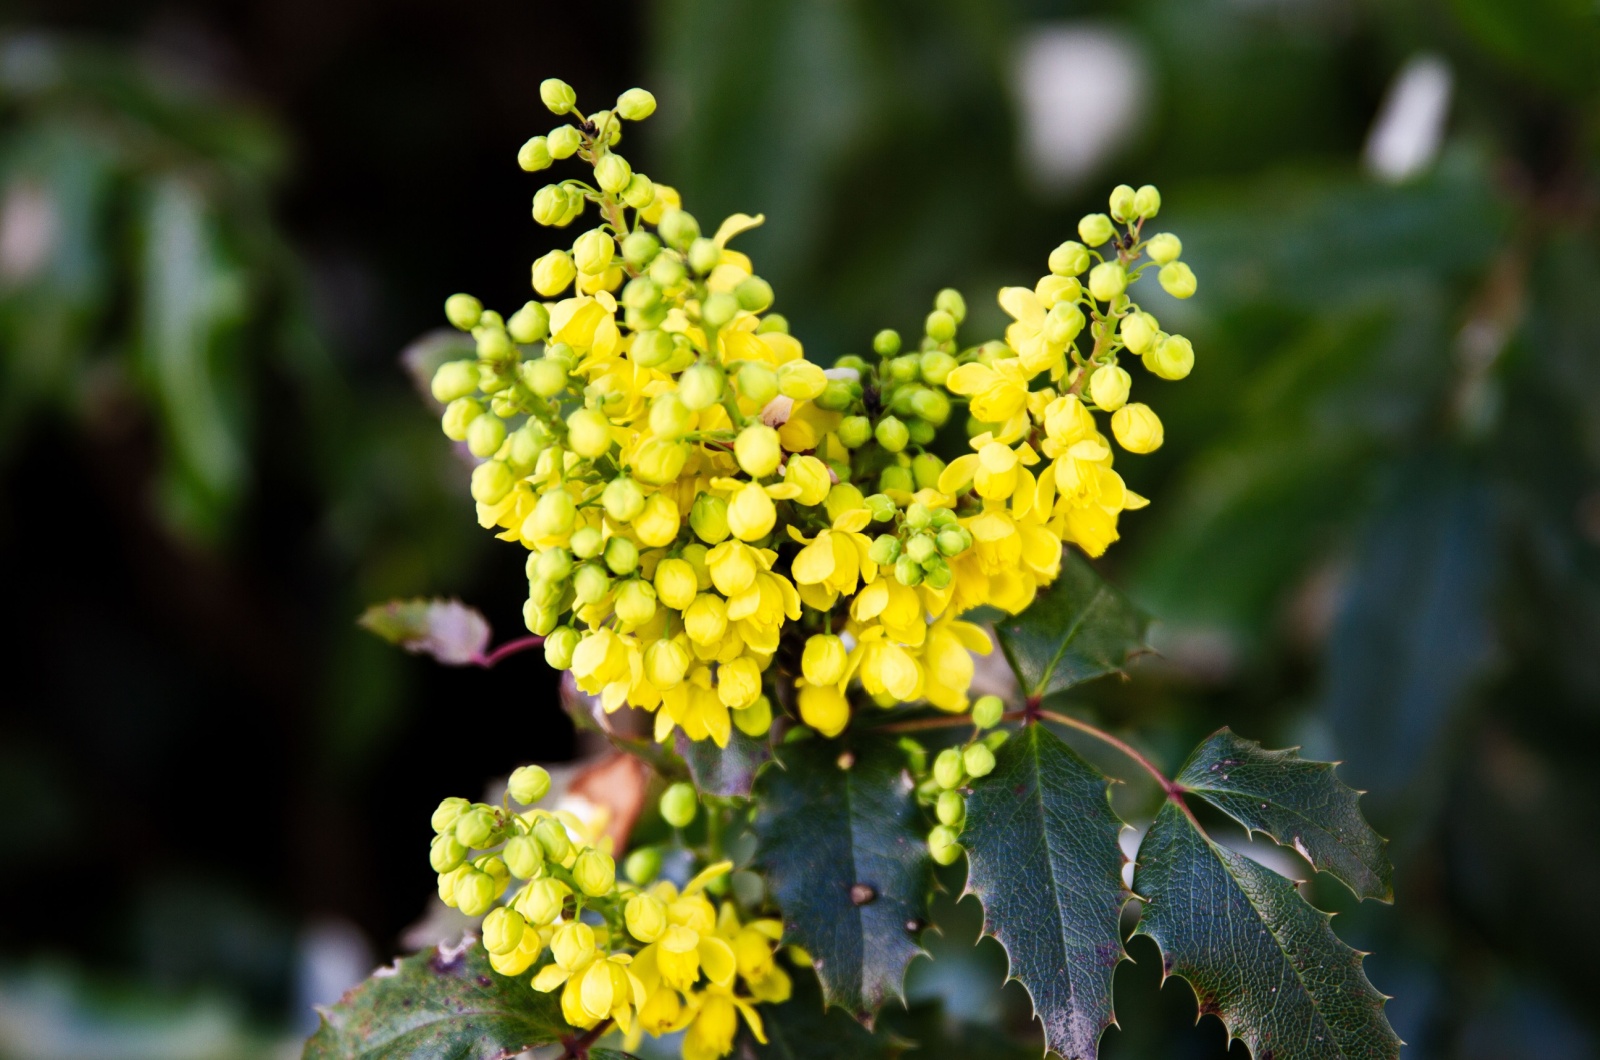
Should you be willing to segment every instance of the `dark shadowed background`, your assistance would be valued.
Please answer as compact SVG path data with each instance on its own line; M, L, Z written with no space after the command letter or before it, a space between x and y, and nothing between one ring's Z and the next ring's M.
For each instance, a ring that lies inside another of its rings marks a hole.
M551 126L536 86L560 75L591 109L642 83L661 103L627 154L704 219L764 211L767 225L741 239L814 359L862 351L878 327L915 327L941 285L967 294L973 337L1000 331L997 286L1030 282L1112 184L1157 182L1201 284L1198 298L1151 306L1166 326L1195 337L1195 374L1149 397L1168 425L1164 449L1118 466L1154 506L1131 516L1101 569L1160 618L1159 657L1074 699L1167 764L1217 725L1342 761L1396 859L1397 905L1358 909L1335 884L1313 884L1367 964L1415 1058L1593 1057L1600 784L1591 763L1600 721L1600 16L1591 0L1145 0L1121 4L967 0L671 0L649 6L376 0L197 2L53 0L0 7L0 553L11 620L0 660L0 1058L254 1057L291 1054L311 1012L392 952L431 894L426 817L441 795L469 793L521 761L569 758L575 742L537 654L488 670L444 670L397 652L353 626L365 604L397 596L458 595L484 609L503 638L521 630L522 556L477 528L460 464L398 363L458 289L505 309L524 300L529 262L556 242L527 212L538 181L513 163L522 140ZM1192 999L1141 939L1120 974L1108 1057L1222 1057L1221 1024L1191 1025ZM913 966L912 995L943 994L962 1015L1025 1027L1029 1011L993 942L972 949L973 910L944 902L940 961Z

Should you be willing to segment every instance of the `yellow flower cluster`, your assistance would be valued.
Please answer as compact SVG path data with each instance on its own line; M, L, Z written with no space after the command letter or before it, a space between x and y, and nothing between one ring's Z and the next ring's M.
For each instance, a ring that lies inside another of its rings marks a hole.
M956 339L967 308L956 291L940 292L917 351L902 351L898 333L879 333L872 358L845 356L829 371L808 360L748 257L728 245L762 218L735 214L706 237L673 190L637 172L615 151L624 124L654 111L649 93L630 89L612 109L584 117L567 85L547 81L545 103L575 121L525 144L518 159L531 172L573 155L593 167L593 183L571 178L539 189L534 219L563 228L595 206L601 223L535 262L531 278L538 297L505 318L464 294L447 301L447 317L476 340L476 358L442 364L432 382L446 433L480 459L471 481L481 523L529 549L527 626L545 638L546 658L612 711L625 704L655 713L655 735L728 742L733 725L754 736L769 728L775 699L829 737L849 723L852 682L882 705L923 701L954 712L967 708L974 653L991 650L986 631L960 617L981 604L1019 612L1057 575L1064 541L1097 556L1116 538L1119 513L1147 503L1124 486L1096 413L1110 414L1110 433L1124 450L1145 454L1162 444L1162 424L1147 405L1127 402L1130 380L1117 355L1126 349L1165 380L1188 374L1194 351L1128 298L1147 254L1171 295L1188 297L1195 283L1173 235L1140 236L1161 205L1155 189L1117 188L1108 215L1087 216L1035 287L1003 289L999 302L1014 319L1003 340L965 348ZM949 446L955 398L968 402L970 451L946 464L934 451ZM785 677L768 676L778 658Z
M618 880L609 844L570 812L531 809L518 813L506 808L447 798L433 815L432 865L439 873L440 898L471 916L482 916L481 936L494 970L515 978L538 966L531 988L547 993L559 990L562 1017L574 1028L589 1029L610 1021L628 1037L630 1050L643 1034L656 1036L684 1029L683 1060L715 1060L730 1053L741 1014L756 1039L766 1041L755 1002L781 1003L790 997L791 980L773 957L782 926L773 918L742 922L732 901L714 906L705 890L731 870L729 861L710 865L679 890L671 881ZM549 776L537 766L526 766L512 775L508 794L519 803L537 802L549 790Z

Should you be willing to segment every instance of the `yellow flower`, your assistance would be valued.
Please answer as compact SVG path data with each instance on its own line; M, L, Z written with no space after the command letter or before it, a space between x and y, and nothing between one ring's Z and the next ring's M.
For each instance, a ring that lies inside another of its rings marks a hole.
M798 694L798 704L802 721L827 737L837 736L848 723L850 715L849 703L845 695L834 686L802 684Z
M969 397L972 414L982 422L1006 425L1008 429L1001 434L1009 434L1014 425L1019 434L1025 424L1017 420L1026 409L1029 375L1018 358L1005 358L996 361L992 367L976 361L959 366L947 377L946 386L953 393Z
M1022 366L1030 376L1053 367L1062 361L1065 347L1065 341L1050 341L1053 337L1047 328L1047 310L1034 291L1021 287L1006 287L999 292L999 303L1015 321L1006 330L1006 342L1017 354ZM980 417L989 422L999 422L988 417Z
M866 508L844 511L834 522L832 529L819 532L795 558L791 569L804 602L817 610L830 610L840 594L854 594L860 580L870 583L876 578L877 566L869 557L871 541L860 531L870 523L871 515ZM788 531L797 542L808 542L806 538L791 526Z

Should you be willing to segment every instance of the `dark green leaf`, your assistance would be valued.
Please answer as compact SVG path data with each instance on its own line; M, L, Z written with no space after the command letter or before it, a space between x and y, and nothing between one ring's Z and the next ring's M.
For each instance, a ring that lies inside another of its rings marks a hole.
M557 995L534 992L525 980L500 976L491 969L486 951L470 936L457 947L431 948L381 970L346 994L338 1003L323 1010L321 1026L305 1045L304 1060L385 1060L426 1056L468 1060L502 1060L535 1046L556 1042L571 1031L560 1015Z
M490 625L480 612L456 600L415 599L394 601L369 607L357 621L361 626L386 640L414 653L428 654L444 665L468 665L481 659L491 637Z
M676 738L676 750L686 764L696 787L702 792L720 796L749 796L757 774L773 758L768 738L752 738L734 726L726 748L719 748L710 740L692 741L679 729Z
M1294 847L1315 869L1332 873L1360 897L1392 901L1392 868L1384 848L1385 842L1367 822L1358 809L1359 792L1344 784L1335 774L1335 764L1302 759L1294 750L1271 751L1224 728L1210 737L1195 750L1176 779L1184 787L1231 816L1249 830L1263 832L1282 845Z
M786 939L804 947L813 956L826 1003L840 1005L859 1017L870 1017L888 998L902 998L905 967L921 951L916 939L926 915L927 896L931 885L930 863L904 755L892 739L862 734L839 740L809 739L780 748L777 768L764 771L759 783L760 813L754 825L759 843L757 863L768 871L770 888L782 911Z
M981 898L986 931L1002 943L1010 958L1010 975L1027 987L1044 1030L1047 1047L1069 1060L1094 1057L1101 1034L1112 1020L1112 977L1117 964L1125 957L1118 926L1120 912L1129 895L1120 873L1125 860L1117 841L1121 826L1108 801L1109 782L1042 725L1029 725L999 748L993 773L973 784L962 839L969 855L969 890Z
M745 1030L742 1035L749 1050L758 1056L786 1060L834 1060L841 1057L850 1060L874 1060L895 1056L901 1051L895 1038L881 1029L875 1035L845 1013L826 1007L815 976L810 971L802 969L792 972L794 987L790 1000L776 1005L764 1005L760 1008L767 1044L758 1044Z
M996 630L1002 649L1017 675L1024 695L1034 700L1109 673L1120 672L1129 658L1145 650L1149 619L1114 588L1104 582L1080 553L1070 548L1064 554L1060 576L1024 612L997 625Z
M1289 880L1211 841L1177 803L1166 803L1141 846L1134 888L1147 901L1137 932L1151 937L1162 950L1165 973L1183 977L1193 988L1202 1012L1220 1016L1232 1037L1242 1040L1258 1060L1374 1060L1397 1057L1401 1044L1383 1013L1384 997L1368 981L1362 969L1362 954L1344 944L1330 928L1331 916L1309 905Z

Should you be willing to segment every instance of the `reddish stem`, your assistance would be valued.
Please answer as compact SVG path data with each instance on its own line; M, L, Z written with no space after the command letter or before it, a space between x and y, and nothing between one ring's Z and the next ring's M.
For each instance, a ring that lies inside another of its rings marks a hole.
M565 1039L562 1060L583 1060L588 1057L590 1047L605 1033L611 1028L611 1020L604 1021L581 1036Z
M1121 752L1150 774L1159 784L1168 797L1182 805L1181 796L1186 790L1183 786L1170 779L1145 756L1126 742L1094 726L1069 716L1052 711L1038 710L1037 717L1069 727L1098 739Z
M542 645L545 637L537 635L531 635L510 641L487 653L481 653L472 660L473 664L486 669L491 668L505 658Z

